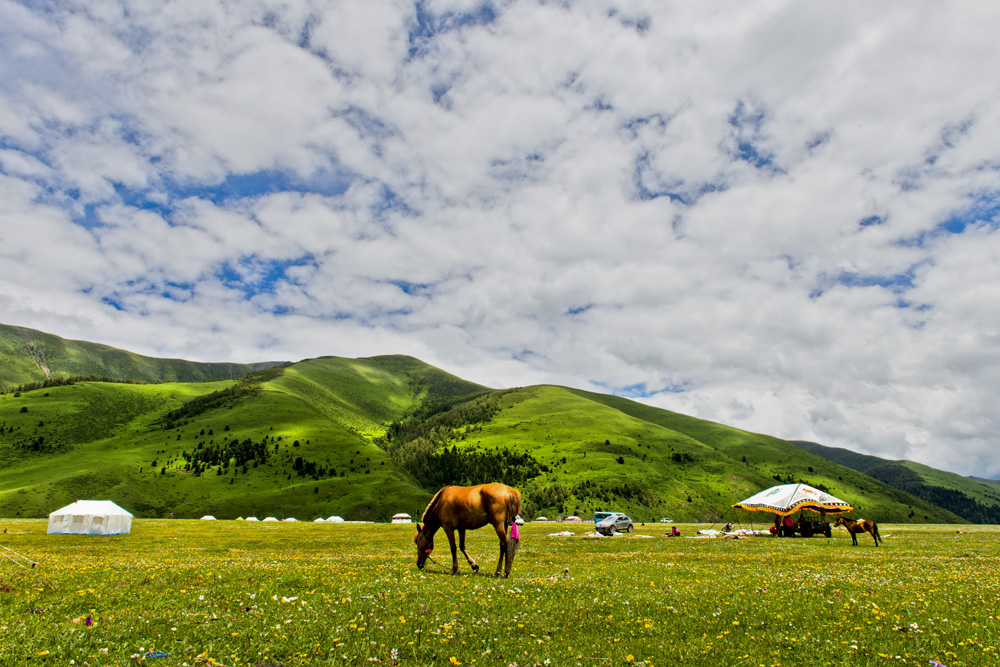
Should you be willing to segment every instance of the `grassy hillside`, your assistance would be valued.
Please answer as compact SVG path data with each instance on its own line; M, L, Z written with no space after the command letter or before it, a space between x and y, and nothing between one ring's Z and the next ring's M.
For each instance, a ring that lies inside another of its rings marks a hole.
M462 429L436 444L472 453L493 452L511 448L529 453L542 465L542 472L525 485L528 513L589 515L595 510L623 510L647 522L663 516L681 520L713 521L728 513L732 504L757 491L780 482L802 481L830 491L855 505L860 513L895 521L962 521L955 515L863 475L803 451L785 441L679 415L620 398L558 387L529 387L502 395L500 411L470 432ZM738 520L770 521L769 515L739 515Z
M383 520L400 510L419 516L432 493L443 484L505 481L522 489L526 515L589 515L598 509L627 511L638 521L652 521L662 516L684 521L714 521L723 516L768 523L769 515L734 515L731 504L774 483L800 481L825 489L855 505L860 513L884 521L961 522L953 513L777 438L742 431L621 399L552 385L497 391L460 379L407 356L383 356L364 359L325 357L210 382L141 384L83 381L0 394L0 516L41 516L78 498L111 498L140 516L295 517L301 520L336 514L351 519ZM212 373L224 366L148 359L114 350L4 326L3 341L29 352L7 355L13 362L27 355L32 364L68 369L74 374L102 372L85 359L123 379L142 380L147 372Z
M55 379L84 376L93 376L147 382L188 382L236 378L254 370L278 365L275 361L258 364L200 363L177 359L156 359L95 343L68 340L49 334L25 328L0 324L0 390L12 390L21 385Z
M842 465L862 472L891 486L931 502L975 523L1000 523L1000 489L994 484L939 470L911 461L892 461L839 448L828 447L810 442L794 441L799 447Z
M148 516L267 516L306 518L336 514L357 519L385 518L398 511L416 512L430 497L371 440L394 419L403 419L424 403L451 400L459 391L482 392L484 388L462 381L409 358L382 357L365 360L325 359L309 361L239 381L251 390L231 393L240 383L233 381L147 385L83 382L0 396L0 515L40 516L79 497L111 497L137 514ZM399 371L408 367L417 367L411 374Z

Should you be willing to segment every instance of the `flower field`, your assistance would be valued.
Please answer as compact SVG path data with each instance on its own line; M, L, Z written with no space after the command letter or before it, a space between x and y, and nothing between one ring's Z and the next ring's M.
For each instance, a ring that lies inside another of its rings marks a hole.
M855 548L842 528L832 538L709 540L659 538L660 526L638 527L633 537L584 538L588 525L571 526L577 537L549 537L563 525L526 525L511 580L492 579L497 550L489 529L468 533L468 549L482 567L474 576L460 556L459 577L431 564L422 572L415 567L414 528L406 525L212 522L136 519L131 536L47 536L43 520L0 520L0 605L0 665L252 665L263 667L324 664L445 665L928 665L932 660L951 667L999 664L1000 526L882 526L885 543L877 549L866 535ZM434 558L448 565L447 541L439 534ZM35 568L19 566L17 554L39 563ZM681 524L683 534L692 535L697 527Z

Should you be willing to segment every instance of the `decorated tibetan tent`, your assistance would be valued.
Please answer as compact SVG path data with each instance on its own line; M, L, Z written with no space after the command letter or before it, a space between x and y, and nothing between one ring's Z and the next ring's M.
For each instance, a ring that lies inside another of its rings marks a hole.
M752 511L762 511L785 516L804 510L808 510L823 514L838 514L853 510L853 506L827 493L801 483L775 486L762 491L732 506L736 508Z
M111 501L79 500L49 514L47 534L55 534L117 535L130 533L133 515Z

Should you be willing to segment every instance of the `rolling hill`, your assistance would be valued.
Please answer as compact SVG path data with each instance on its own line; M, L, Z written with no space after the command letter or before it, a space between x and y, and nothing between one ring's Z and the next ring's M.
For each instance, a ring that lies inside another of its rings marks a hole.
M915 462L903 460L897 461L857 453L846 449L830 447L806 441L792 441L800 448L842 465L864 473L889 485L947 509L973 523L1000 524L1000 489L994 480L982 480L935 469Z
M235 379L145 384L88 380L29 385L11 373L20 390L0 394L0 516L40 516L77 498L111 498L139 516L272 516L305 519L336 514L352 519L383 520L401 510L418 516L433 492L443 484L503 480L522 489L526 515L588 513L602 508L629 512L639 522L667 516L679 521L713 521L727 515L741 521L769 522L770 515L733 516L730 504L778 482L804 481L852 502L867 516L886 521L952 523L964 520L941 507L777 438L746 432L623 399L554 385L495 390L466 381L407 356L382 356L362 359L326 357L254 371ZM69 346L93 352L100 367L101 347ZM129 354L108 347L107 354L116 359Z
M96 343L67 340L54 335L26 328L0 324L0 389L12 389L25 384L87 376L111 379L147 382L190 382L236 378L254 370L280 365L285 362L268 362L256 364L218 363L202 363L176 359L162 359L147 357Z

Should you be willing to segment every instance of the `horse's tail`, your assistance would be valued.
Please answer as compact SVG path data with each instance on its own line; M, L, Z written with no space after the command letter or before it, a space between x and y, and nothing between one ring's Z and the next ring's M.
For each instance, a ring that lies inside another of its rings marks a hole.
M516 488L510 487L510 492L507 496L506 501L506 522L508 525L514 523L521 510L521 497L520 493Z
M447 487L444 487L438 491L428 504L422 516L421 521L426 524L427 522L428 516L433 516L437 509L437 506L443 493Z

